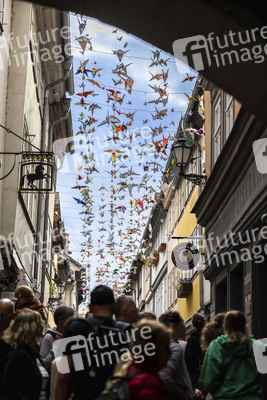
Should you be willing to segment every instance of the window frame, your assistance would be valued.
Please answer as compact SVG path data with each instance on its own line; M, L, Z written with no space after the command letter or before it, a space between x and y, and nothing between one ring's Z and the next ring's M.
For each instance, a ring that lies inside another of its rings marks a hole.
M4 14L5 4L5 0L0 0L0 37L3 34L4 30L3 26L5 25L4 20Z
M226 141L230 135L231 132L234 124L234 97L226 92L224 92L223 99L223 105L224 127L223 131L224 137L224 142L226 142ZM232 112L232 118L231 125L229 124L230 127L228 131L227 126L227 115L229 111Z
M213 109L212 116L212 165L214 166L218 158L221 151L221 137L222 115L222 109L221 111L222 104L221 93L220 89L218 93L215 97L212 108ZM219 110L218 115L219 115L218 120L218 124L217 126L216 115L217 109Z

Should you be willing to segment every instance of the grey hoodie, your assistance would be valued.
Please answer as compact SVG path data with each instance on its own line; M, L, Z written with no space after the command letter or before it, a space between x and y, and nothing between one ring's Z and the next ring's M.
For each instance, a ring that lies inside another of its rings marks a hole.
M160 371L160 376L164 384L168 384L169 382L173 381L184 389L191 399L193 399L193 392L192 388L191 381L188 371L184 358L184 351L181 345L175 341L171 339L170 347L171 351L171 355L168 361L167 365L164 369ZM167 400L172 400L179 397L178 396L166 391L164 393Z
M43 337L40 347L40 355L43 362L48 372L50 373L51 365L53 358L54 360L54 355L52 347L53 345L54 339L56 335L62 336L62 334L57 331L55 327L53 328L49 328Z

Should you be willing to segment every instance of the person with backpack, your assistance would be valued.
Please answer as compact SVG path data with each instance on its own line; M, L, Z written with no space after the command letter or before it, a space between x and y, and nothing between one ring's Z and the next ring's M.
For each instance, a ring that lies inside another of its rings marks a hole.
M159 371L166 366L170 353L170 342L168 329L162 324L156 321L143 318L143 319L137 322L131 342L131 355L129 359L124 359L124 354L115 368L113 376L107 383L106 388L96 400L152 400L164 400L163 385L159 375Z
M63 330L65 325L69 318L71 318L74 316L74 312L73 308L64 305L60 305L62 306L57 307L54 313L54 320L56 327L48 329L42 339L40 346L40 355L45 366L48 371L50 372L52 360L54 359L54 355L52 347L54 341L62 337Z
M61 354L63 357L63 366L61 369L59 364L55 387L55 396L56 400L67 400L72 390L75 400L84 400L86 393L86 399L91 400L96 399L99 394L104 390L106 380L112 375L115 366L124 352L129 352L131 332L131 328L130 324L116 321L112 318L115 310L115 301L112 289L104 285L97 285L91 293L91 298L89 307L94 316L93 318L75 318L69 321L64 329L63 338L54 342L53 348L56 361Z
M256 366L253 349L253 344L256 340L249 337L247 330L247 325L245 315L240 311L228 311L225 316L225 335L221 335L210 343L205 356L201 372L201 378L203 383L212 395L214 400L225 400L229 399L248 400L261 400L261 389L260 376Z

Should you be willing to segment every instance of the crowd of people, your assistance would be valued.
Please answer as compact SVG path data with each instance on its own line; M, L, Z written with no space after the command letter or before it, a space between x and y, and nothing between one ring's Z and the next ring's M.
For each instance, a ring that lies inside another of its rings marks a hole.
M260 375L257 370L253 350L254 339L248 334L246 319L241 311L230 311L216 315L212 321L207 322L202 315L197 313L192 316L193 329L187 338L186 334L185 323L178 311L166 311L157 319L155 314L151 312L139 313L134 300L128 296L122 296L115 300L113 290L104 285L98 285L91 293L88 315L83 318L76 318L73 308L62 305L56 308L54 312L55 326L44 331L45 314L41 303L35 298L31 289L25 286L18 287L15 293L17 300L15 306L10 299L0 299L0 400L64 400L73 399L104 400L108 399L153 400L181 400L185 399L216 400L261 400L261 386Z

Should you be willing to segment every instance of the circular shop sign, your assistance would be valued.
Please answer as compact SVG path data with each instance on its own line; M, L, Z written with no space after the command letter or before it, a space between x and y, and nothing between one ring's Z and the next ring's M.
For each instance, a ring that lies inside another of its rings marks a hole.
M198 263L199 261L200 255L197 248L191 243L180 243L173 249L172 254L172 260L175 266L180 269L185 270L190 270L194 268Z

